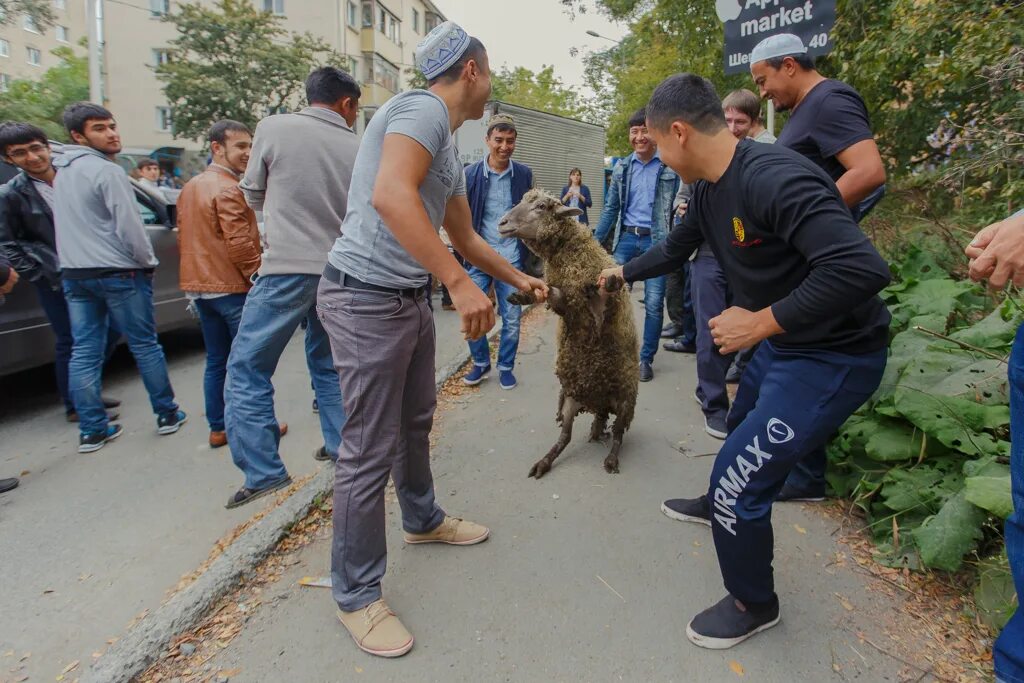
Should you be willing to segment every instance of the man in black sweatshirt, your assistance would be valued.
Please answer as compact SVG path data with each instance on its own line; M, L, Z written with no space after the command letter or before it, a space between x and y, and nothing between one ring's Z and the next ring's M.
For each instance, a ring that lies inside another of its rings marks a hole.
M715 343L725 355L764 341L746 369L728 420L728 435L716 459L707 493L699 498L665 501L662 510L672 518L711 525L728 597L696 616L686 628L690 641L701 647L724 650L779 622L779 604L773 581L773 536L770 516L772 503L794 465L825 442L878 387L886 363L889 313L877 294L891 279L887 265L856 225L832 180L809 160L788 149L735 138L727 129L719 98L710 82L693 74L679 74L666 79L653 93L647 108L647 124L667 165L695 187L685 218L661 244L623 266L602 272L601 284L616 275L632 282L672 272L706 241L720 263L734 295L733 305L708 323Z

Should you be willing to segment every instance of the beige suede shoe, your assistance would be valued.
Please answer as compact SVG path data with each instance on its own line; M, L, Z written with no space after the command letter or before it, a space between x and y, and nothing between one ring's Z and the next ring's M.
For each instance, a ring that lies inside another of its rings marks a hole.
M405 533L405 540L407 544L444 543L454 545L472 545L485 541L489 535L489 529L483 526L456 517L446 516L441 525L429 532L422 534Z
M338 611L338 618L349 632L360 649L372 655L388 658L400 657L410 651L413 645L413 637L392 610L381 599L359 610L351 612Z

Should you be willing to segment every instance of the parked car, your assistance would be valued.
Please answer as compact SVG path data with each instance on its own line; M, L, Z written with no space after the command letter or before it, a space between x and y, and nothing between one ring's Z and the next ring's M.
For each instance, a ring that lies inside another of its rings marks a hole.
M136 181L131 179L138 207L160 263L154 274L154 294L155 314L158 331L162 332L197 325L187 310L187 299L179 287L179 255L175 224L175 207L163 198L150 193ZM53 362L55 339L42 309L39 305L33 286L23 280L7 295L5 304L0 307L0 376Z

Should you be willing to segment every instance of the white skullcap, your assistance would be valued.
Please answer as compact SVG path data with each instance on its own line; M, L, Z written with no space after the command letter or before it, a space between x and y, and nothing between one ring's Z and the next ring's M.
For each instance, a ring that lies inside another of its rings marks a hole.
M763 40L754 47L749 56L750 65L769 59L808 53L807 49L800 37L789 33L773 35Z

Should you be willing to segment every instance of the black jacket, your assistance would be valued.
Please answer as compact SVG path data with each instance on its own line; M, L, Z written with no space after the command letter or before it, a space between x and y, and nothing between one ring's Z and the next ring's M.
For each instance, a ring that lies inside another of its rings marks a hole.
M0 188L0 253L18 273L31 281L44 279L56 288L60 282L60 272L56 248L54 222L51 209L34 186L34 182L25 173L21 173Z

